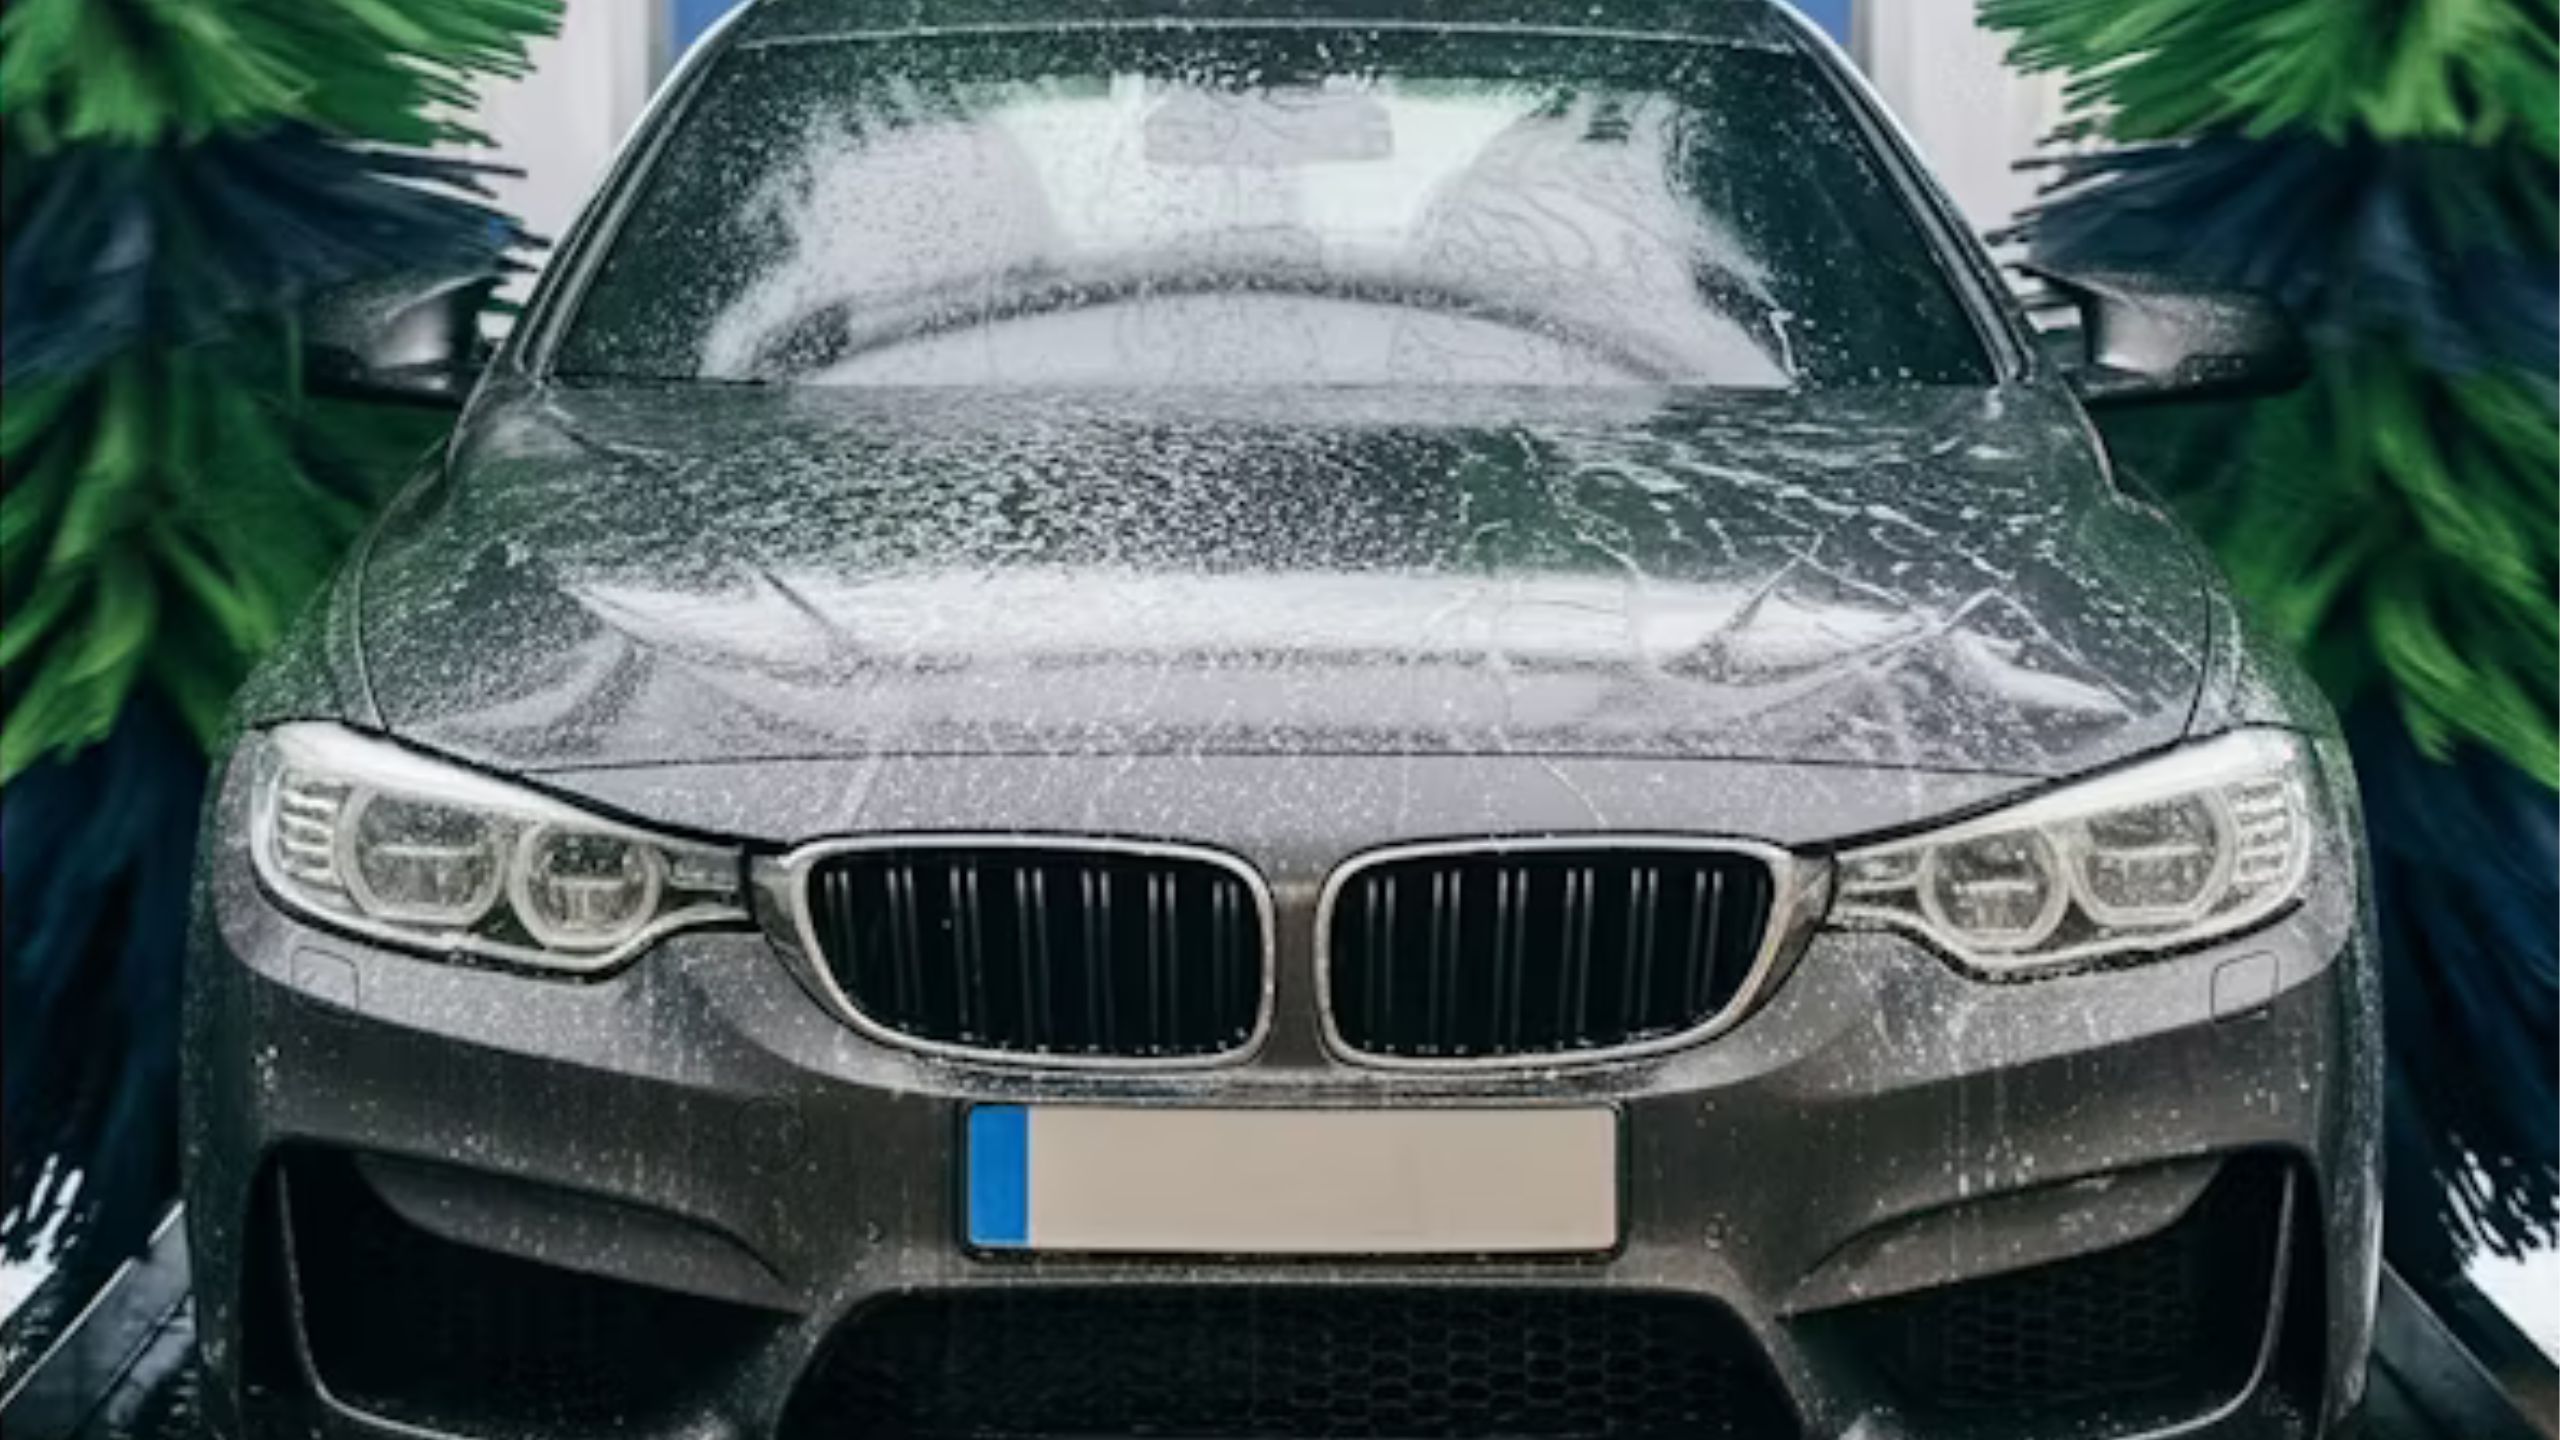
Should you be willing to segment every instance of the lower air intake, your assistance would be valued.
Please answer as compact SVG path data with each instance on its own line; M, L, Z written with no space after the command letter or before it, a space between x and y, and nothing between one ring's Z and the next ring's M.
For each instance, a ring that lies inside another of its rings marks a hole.
M830 1342L789 1409L784 1440L844 1440L885 1434L911 1440L1179 1436L1194 1440L1277 1440L1281 1436L1370 1440L1780 1440L1800 1433L1775 1380L1743 1327L1715 1305L1680 1298L1531 1291L1192 1287L909 1295L860 1311Z
M2289 1201L2285 1173L2271 1162L2234 1161L2188 1215L2159 1235L2100 1253L1868 1306L1854 1313L1863 1352L1875 1356L1907 1405L1953 1431L1967 1418L2038 1419L2054 1435L2093 1427L2123 1431L2162 1427L2212 1411L2240 1397L2248 1387L2268 1331Z
M690 1412L771 1326L760 1314L727 1304L580 1274L445 1241L400 1219L341 1156L306 1156L285 1164L283 1191L295 1306L313 1370L332 1395L371 1416L440 1432L545 1437L648 1432Z

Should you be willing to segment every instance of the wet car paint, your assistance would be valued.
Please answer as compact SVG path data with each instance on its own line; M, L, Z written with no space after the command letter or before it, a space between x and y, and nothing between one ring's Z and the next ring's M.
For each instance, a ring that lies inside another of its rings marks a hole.
M956 408L927 395L705 387L559 388L484 401L441 482L410 501L375 543L358 600L368 672L385 724L431 748L507 771L847 754L1522 754L1780 761L2055 777L2129 758L2181 738L2199 699L2208 641L2204 574L2161 513L2111 487L2070 401L2046 388L1603 400L1474 394L980 398Z

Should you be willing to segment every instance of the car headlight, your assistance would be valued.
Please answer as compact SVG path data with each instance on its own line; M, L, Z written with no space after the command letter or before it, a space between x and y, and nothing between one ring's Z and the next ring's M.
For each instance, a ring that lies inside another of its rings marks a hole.
M252 736L252 846L258 872L281 903L311 918L406 948L581 975L610 969L662 936L679 929L745 921L740 852L651 835L387 742L328 724L293 724Z
M1834 925L1907 931L1935 944L1969 969L1992 978L2014 978L2114 958L2173 951L2234 934L2265 922L2301 897L2316 845L2321 791L2308 741L2279 731L2244 731L2189 747L1938 832L1841 855Z

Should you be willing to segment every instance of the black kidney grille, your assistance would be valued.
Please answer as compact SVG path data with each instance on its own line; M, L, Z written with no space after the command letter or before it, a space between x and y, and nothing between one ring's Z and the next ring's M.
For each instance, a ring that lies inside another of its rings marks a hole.
M1243 876L1209 860L1136 852L1058 848L900 848L851 852L818 861L807 878L807 901L820 960L861 1015L882 1026L925 1041L1036 1056L1162 1059L1215 1056L1244 1047L1257 1031L1263 997L1264 929L1259 897Z
M1329 1004L1343 1042L1365 1053L1405 1058L1457 1060L1564 1053L1627 1046L1682 1034L1707 1023L1735 1000L1758 958L1774 905L1775 877L1763 859L1726 851L1560 849L1436 855L1383 862L1361 870L1338 890L1329 920Z

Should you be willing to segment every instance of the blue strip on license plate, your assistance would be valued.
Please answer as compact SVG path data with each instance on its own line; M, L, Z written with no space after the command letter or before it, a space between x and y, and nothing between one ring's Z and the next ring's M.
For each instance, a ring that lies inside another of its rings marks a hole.
M972 1110L968 1116L969 1203L968 1237L971 1244L987 1248L1016 1248L1029 1242L1028 1189L1029 1111L1019 1106L986 1106Z

